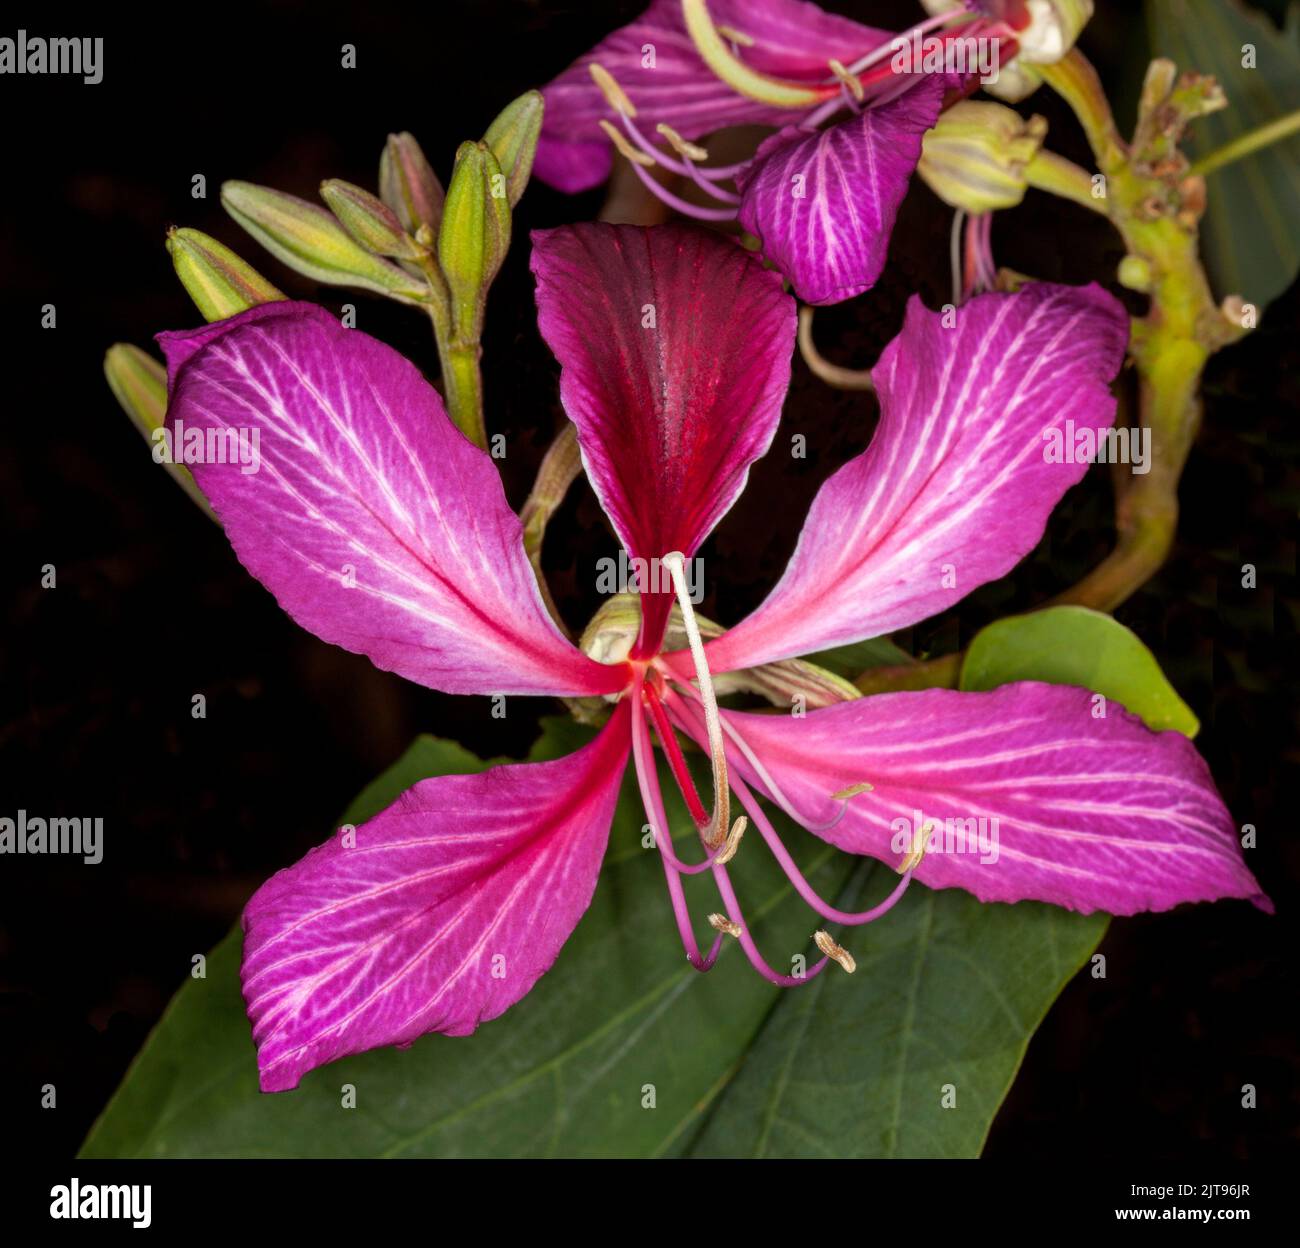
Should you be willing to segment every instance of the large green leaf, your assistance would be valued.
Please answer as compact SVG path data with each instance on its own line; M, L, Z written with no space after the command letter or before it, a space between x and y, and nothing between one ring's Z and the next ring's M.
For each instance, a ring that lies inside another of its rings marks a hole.
M1197 718L1168 682L1152 653L1131 631L1107 615L1078 606L1060 606L999 620L979 632L969 647L961 670L960 687L966 690L988 690L1013 681L1040 680L1092 689L1140 716L1152 730L1174 729L1194 738L1200 727Z
M844 1157L976 1157L1031 1038L1060 988L1088 957L1106 930L1106 915L1081 916L1040 904L982 905L966 893L913 888L882 922L844 934L858 965L852 980L824 974L805 989L784 994L691 1149L697 1155ZM889 876L888 868L863 862L840 901L841 908L862 908L876 876Z
M1186 147L1191 158L1203 157L1242 134L1300 108L1300 8L1289 6L1287 30L1280 32L1261 14L1252 12L1233 0L1147 0L1146 11L1153 54L1170 57L1180 67L1214 75L1224 88L1230 107L1195 122ZM1218 295L1238 294L1262 309L1291 284L1300 268L1300 245L1295 226L1300 217L1300 136L1295 136L1207 174L1208 206L1202 225L1202 242L1207 265ZM1255 67L1242 66L1245 44L1255 48Z
M235 931L212 952L206 979L188 982L170 1006L84 1146L83 1156L641 1156L702 1154L971 1155L977 1151L1037 1021L1099 939L1104 923L1035 906L981 906L963 894L915 889L879 926L843 937L859 959L859 973L849 977L834 967L806 989L776 990L754 973L734 946L707 977L689 970L676 941L657 855L641 845L641 808L630 781L618 812L605 869L590 910L553 969L522 1003L469 1038L426 1037L406 1051L380 1050L313 1072L292 1094L260 1095L237 980L239 937ZM814 918L790 891L756 836L748 838L731 868L752 929L775 965L791 952L808 952ZM821 893L868 905L892 884L889 870L845 856L778 819L782 834ZM450 743L423 738L355 803L344 820L360 822L419 777L486 766ZM555 757L580 744L587 730L550 720L534 757ZM718 906L709 879L686 881L697 916ZM957 1109L940 1108L943 1082L957 1086ZM356 1109L342 1108L342 1085L355 1085ZM689 826L681 819L681 852L689 855Z

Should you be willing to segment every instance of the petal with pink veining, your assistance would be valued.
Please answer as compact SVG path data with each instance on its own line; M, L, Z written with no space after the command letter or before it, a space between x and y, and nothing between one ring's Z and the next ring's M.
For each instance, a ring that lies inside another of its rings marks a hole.
M981 694L939 689L873 696L810 712L805 718L724 712L794 808L812 825L831 820L839 805L830 795L864 781L875 787L849 799L842 819L817 834L842 849L898 864L919 827L937 825L916 876L930 887L962 887L983 901L1040 900L1083 912L1099 909L1120 915L1233 896L1271 907L1244 861L1232 818L1219 797L1209 771L1189 740L1175 731L1152 732L1134 715L1079 688L1024 681ZM733 756L742 773L769 794L770 786L741 758Z
M768 450L788 383L795 330L795 307L778 279L737 245L707 230L678 224L654 228L583 223L533 234L540 331L562 365L560 391L564 407L576 426L587 474L626 549L634 556L652 560L677 549L689 557L729 508L744 485L750 464Z
M249 461L190 464L242 562L301 626L416 682L455 693L611 693L623 683L619 669L593 663L562 637L547 613L522 545L521 524L506 502L496 466L453 427L436 392L407 360L373 337L343 327L324 310L308 304L277 301L215 325L158 336L172 370L168 423L205 436L244 431Z
M944 97L945 81L937 77L922 77L902 95L813 134L791 125L766 140L738 179L741 191L740 223L760 241L762 254L789 279L796 294L806 302L819 305L843 301L870 289L883 269L894 220L920 155L922 134L934 125Z
M577 753L555 761L494 767L478 775L438 777L422 781L346 839L343 831L262 886L245 908L242 978L264 1092L295 1088L304 1073L327 1062L383 1045L405 1045L430 1032L465 1036L521 999L552 964L590 902L602 860L629 748L627 707L622 704L598 737Z
M657 140L656 123L667 122L688 138L698 138L725 127L750 124L780 126L791 120L791 112L742 96L718 78L701 59L683 21L680 0L655 0L641 17L614 32L543 88L545 115L535 163L536 175L566 193L581 191L605 181L611 166L612 148L597 126L601 119L615 120L615 114L590 76L589 66L594 60L613 74L637 108L637 124L651 141ZM760 72L793 81L819 83L831 81L828 63L833 57L847 63L892 37L890 32L865 27L802 0L710 0L709 11L716 25L732 27L753 41L738 50L746 64Z
M1119 302L1095 285L1079 288L1041 283L1012 294L989 293L956 309L954 323L911 299L902 333L887 347L873 373L882 413L870 448L829 477L814 500L794 554L780 582L757 610L707 648L714 671L746 667L888 633L937 614L979 586L1006 573L1038 543L1055 503L1087 471L1087 461L1053 463L1056 432L1073 447L1081 430L1093 435L1112 424L1116 405L1107 385L1122 363L1129 322Z

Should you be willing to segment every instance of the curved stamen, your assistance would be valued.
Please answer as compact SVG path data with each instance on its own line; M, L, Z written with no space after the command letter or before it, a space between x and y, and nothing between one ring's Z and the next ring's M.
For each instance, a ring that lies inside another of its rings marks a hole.
M690 203L670 191L659 183L638 163L632 163L631 167L647 189L665 204L684 215L707 221L727 221L734 220L737 214L735 208L717 209L703 208Z
M915 867L906 871L887 897L875 906L863 912L846 912L826 902L804 876L770 822L753 794L739 777L732 777L732 784L737 795L791 884L807 904L826 920L852 926L857 926L872 922L886 914L900 901L911 881Z
M888 896L874 907L862 912L845 912L824 900L803 874L767 817L757 799L743 779L732 772L730 784L791 884L806 903L826 920L852 926L869 923L889 912L902 898L920 861L925 839L924 829L912 851L900 864L898 869L902 877ZM673 707L683 717L690 716L694 729L686 725L687 733L695 738L701 727L700 720L686 703Z
M669 571L678 600L699 686L699 695L705 718L714 785L714 807L707 830L703 830L706 847L715 848L724 843L730 830L728 776L722 736L721 722L712 680L684 574L684 556L677 550L663 556L661 562Z
M727 916L739 929L738 940L752 965L770 982L780 987L797 987L809 982L822 972L830 960L828 956L824 956L801 976L784 975L773 970L762 956L751 934L731 883L725 866L715 866L714 871L715 882L723 899Z
M722 858L727 846L717 847L704 862L692 865L682 862L675 853L659 787L653 754L640 696L641 687L639 682L634 688L631 700L632 723L631 728L634 765L645 812L650 821L656 844L666 863L678 874L695 875L710 869Z
M952 301L955 307L963 302L964 286L962 264L962 228L966 214L962 208L955 212L950 234L950 260L952 283Z
M776 780L765 767L739 731L727 719L721 718L723 732L743 755L771 799L786 815L809 831L816 833L828 831L840 822L847 811L849 800L858 793L868 791L872 786L865 782L829 795L828 800L838 801L839 807L834 816L824 821L816 821L798 811L791 800L786 796ZM691 684L681 681L680 675L668 667L678 682L676 688L689 696L697 703L702 702L699 693Z
M651 144L627 114L621 112L620 119L627 134L640 150L639 154L632 156L623 144L615 143L620 152L636 163L647 167L656 163L676 174L690 178L708 194L723 202L738 204L741 198L718 186L712 184L705 175L710 171L699 170L690 159L678 160ZM659 125L660 132L667 130L684 145L700 152L705 150L688 144L669 127ZM612 129L611 124L602 119L601 126L608 134Z
M706 973L714 967L725 940L725 933L718 932L707 955L702 955L699 950L679 874L663 859L663 866L680 938L690 964L699 972Z
M756 71L737 57L713 23L705 0L681 0L683 16L689 33L701 58L720 79L740 94L767 104L794 109L806 108L819 104L837 91L837 87L783 80Z

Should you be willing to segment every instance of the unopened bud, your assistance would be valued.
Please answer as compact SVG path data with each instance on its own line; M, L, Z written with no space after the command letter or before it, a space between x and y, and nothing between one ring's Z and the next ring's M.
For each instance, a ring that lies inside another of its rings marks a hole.
M104 375L120 406L148 442L155 443L155 433L163 426L167 403L166 367L144 351L132 344L118 343L109 348L104 359ZM215 516L188 468L169 457L163 464L173 478L214 521Z
M321 184L321 194L331 211L351 237L372 253L414 262L423 256L423 251L405 231L396 214L379 198L359 187L339 179L330 179Z
M446 199L438 240L438 257L451 299L453 320L462 336L476 337L488 288L500 267L510 240L510 208L501 168L487 143L466 142L460 146Z
M1028 25L1014 34L1020 51L1018 58L1032 64L1052 64L1058 62L1071 50L1094 11L1094 0L1027 0L1026 5L1030 18Z
M298 272L320 283L351 286L372 290L406 302L424 302L428 296L427 285L398 266L367 251L351 237L327 210L293 196L244 182L227 182L222 186L221 201L230 215L273 255Z
M1015 206L1022 201L1027 185L1024 173L1025 165L1037 154L1047 131L1047 122L1037 115L1027 120L1005 106L987 101L963 100L941 115L936 126L924 136L918 171L926 184L950 206L977 214Z
M422 227L427 228L435 237L441 219L444 197L443 189L414 136L407 132L390 134L381 157L379 181L380 195L385 204L395 212L404 230L417 238Z
M933 16L969 8L995 20L1006 21L1019 48L1018 58L1026 62L1048 64L1057 62L1071 49L1094 11L1094 0L1024 0L1023 4L1007 0L978 0L972 5L963 0L922 0L923 8Z
M234 252L206 234L191 228L175 228L168 231L166 245L178 277L205 320L211 322L228 318L263 303L286 299L285 295Z
M502 111L487 130L483 140L490 148L505 176L510 207L517 205L528 183L542 126L544 107L543 97L539 91L532 90L517 98Z
M1128 254L1120 262L1117 272L1117 281L1128 289L1143 293L1149 292L1152 285L1152 271L1149 262L1140 256Z

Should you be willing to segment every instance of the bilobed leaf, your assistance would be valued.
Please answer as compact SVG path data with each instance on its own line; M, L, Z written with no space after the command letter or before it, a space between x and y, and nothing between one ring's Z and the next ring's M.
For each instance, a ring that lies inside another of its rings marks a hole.
M1035 1025L1099 937L1104 923L1035 906L981 906L963 894L916 889L880 924L842 936L858 958L859 972L850 978L834 968L812 985L791 991L772 988L731 944L709 975L690 970L676 938L656 852L642 848L642 809L630 780L620 804L602 877L590 909L553 968L521 1003L468 1038L425 1037L406 1050L382 1049L313 1071L293 1093L261 1095L238 980L240 933L232 932L209 957L206 978L185 983L84 1144L83 1157L304 1156L482 1156L843 1155L971 1155L977 1151ZM809 935L820 924L795 897L755 836L744 843L730 870L756 938L778 968L795 952L810 953ZM892 873L814 841L776 814L773 819L816 888L846 904L869 904L891 886ZM397 764L363 793L341 822L362 822L421 777L486 767L455 744L421 737ZM590 740L590 729L549 719L533 758L557 757ZM707 876L685 880L700 935L717 896ZM700 851L685 817L674 813L678 853L694 861ZM957 1084L958 1110L939 1109L944 1081ZM343 1084L356 1087L356 1109L341 1108Z
M961 690L989 690L1014 681L1041 680L1056 684L1074 685L1100 693L1136 714L1154 731L1174 729L1191 738L1199 731L1199 721L1165 677L1152 653L1132 632L1107 615L1081 607L1061 606L996 621L977 634L968 650L961 673Z
M1191 160L1206 156L1238 136L1300 108L1300 6L1289 6L1287 30L1279 32L1263 14L1251 12L1234 0L1147 0L1146 13L1153 54L1170 57L1181 68L1215 75L1228 97L1228 107L1196 121L1184 146ZM1237 294L1262 309L1290 285L1300 268L1300 245L1294 225L1300 217L1300 136L1293 136L1207 174L1208 206L1201 226L1202 248L1218 296ZM1243 67L1245 44L1254 48L1254 68Z

